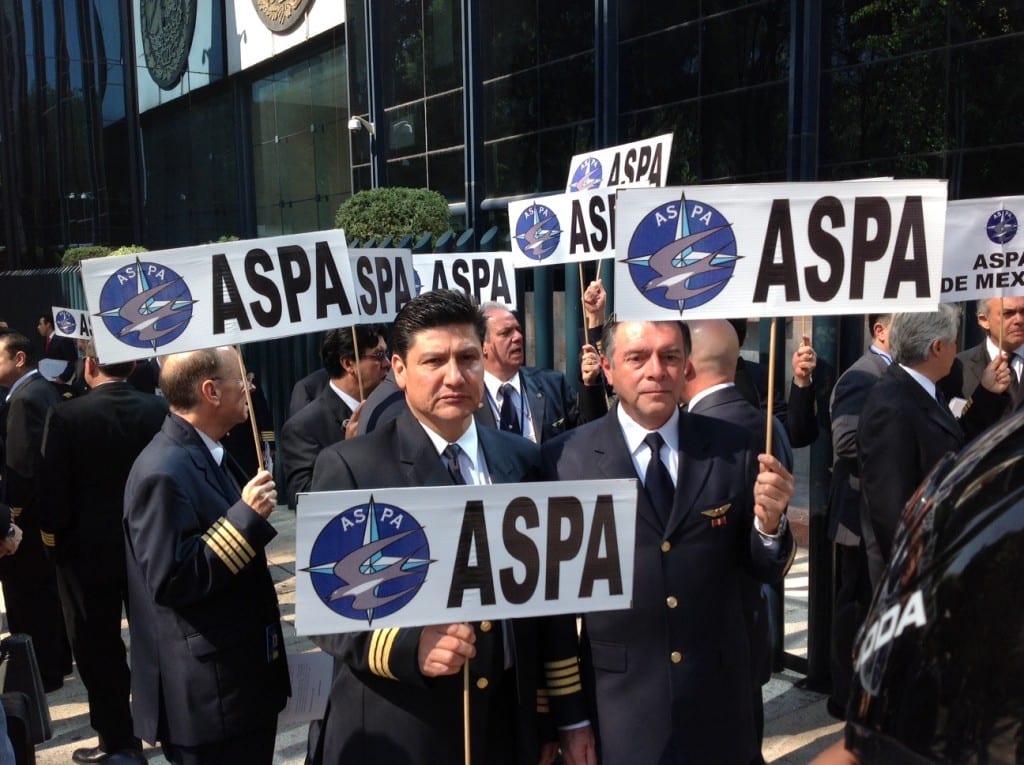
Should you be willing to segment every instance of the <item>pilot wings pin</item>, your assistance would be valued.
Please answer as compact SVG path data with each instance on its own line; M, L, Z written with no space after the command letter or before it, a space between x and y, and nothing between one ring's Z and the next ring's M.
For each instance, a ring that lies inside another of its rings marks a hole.
M710 519L712 528L727 524L727 520L726 514L731 507L731 503L728 503L719 507L703 511L702 514Z

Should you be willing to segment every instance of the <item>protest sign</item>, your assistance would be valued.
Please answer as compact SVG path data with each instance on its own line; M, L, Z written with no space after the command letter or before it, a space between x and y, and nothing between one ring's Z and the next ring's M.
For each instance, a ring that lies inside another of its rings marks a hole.
M82 261L81 271L99 359L105 364L203 348L258 341L346 326L359 322L359 311L343 231L335 230L260 239L236 241Z
M624 320L640 320L858 314L876 312L936 310L939 301L946 201L946 181L933 180L766 184L620 190L617 205L615 283L617 316Z
M565 192L587 191L592 189L637 186L665 186L671 150L673 133L659 136L576 155L571 159Z
M942 302L955 302L1000 297L1024 297L1024 233L1019 233L1019 222L1024 220L1024 196L961 200L950 202L947 207L941 295Z
M495 302L516 309L517 284L515 271L511 264L511 252L488 252L484 253L419 254L413 256L417 295L439 289L453 289L463 292L478 303Z
M599 189L580 193L558 194L511 202L508 207L513 263L515 268L531 268L539 266L580 262L614 257L614 248L616 191L612 189Z
M350 251L350 260L352 272L356 285L359 320L354 323L364 324L393 322L400 309L414 297L414 279L411 250L396 248L367 248Z
M637 493L636 479L342 491L299 495L296 537L296 626L298 634L326 634L384 628L629 608L631 604Z
M52 306L51 309L54 320L54 332L58 335L75 339L90 339L92 335L91 326L87 310L65 307Z

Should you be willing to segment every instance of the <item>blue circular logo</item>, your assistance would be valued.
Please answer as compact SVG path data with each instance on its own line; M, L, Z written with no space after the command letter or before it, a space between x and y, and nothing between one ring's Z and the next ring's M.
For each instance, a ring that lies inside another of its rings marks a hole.
M414 268L413 272L414 280L414 292L415 296L419 296L421 294L423 287L423 283L419 271Z
M579 165L573 173L570 184L570 189L575 192L588 190L600 187L603 179L603 169L600 161L595 157L586 157Z
M1012 240L1018 229L1018 223L1016 217L1012 211L1003 209L996 211L989 217L986 228L986 232L989 239L996 244L1005 244Z
M375 502L372 495L367 503L350 507L335 517L322 528L312 547L308 569L315 592L325 605L339 615L372 624L373 620L393 614L409 603L415 596L425 581L430 563L428 541L423 528L408 512L396 506Z
M733 274L738 257L735 238L731 226L717 210L702 202L683 199L663 204L646 215L633 232L628 248L628 257L623 261L629 265L629 273L633 282L646 299L659 306L678 310L691 309L707 303L720 293Z
M54 317L55 326L59 328L64 335L72 335L76 334L77 326L77 322L74 316L71 312L64 310L59 310Z
M131 347L154 351L178 338L186 329L192 317L194 301L186 283L175 271L161 264L136 259L135 263L124 266L108 278L100 292L100 316L111 335Z
M514 238L522 253L531 259L541 261L550 256L558 246L561 233L559 222L557 217L551 209L541 204L532 204L522 212L517 221Z

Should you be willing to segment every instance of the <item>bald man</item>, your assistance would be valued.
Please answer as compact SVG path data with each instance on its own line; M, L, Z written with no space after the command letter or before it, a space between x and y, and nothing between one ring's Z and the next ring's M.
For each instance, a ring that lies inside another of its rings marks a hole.
M683 394L689 412L727 421L757 433L758 443L765 444L766 414L748 401L734 384L740 342L734 327L727 320L689 321L692 349L683 373L686 381ZM749 641L753 684L751 694L759 744L763 737L763 705L761 686L770 679L772 663L768 594L762 583L745 574L741 586L744 614ZM773 453L789 471L793 469L793 454L785 429L776 417L773 426Z
M276 594L263 550L276 533L268 518L278 501L272 476L263 469L250 481L220 443L227 431L247 418L245 387L236 350L225 347L167 356L162 365L159 385L171 411L163 426L134 463L125 490L125 522L130 607L132 713L137 737L149 742L161 740L166 758L175 765L220 765L224 763L271 765L278 715L290 690Z

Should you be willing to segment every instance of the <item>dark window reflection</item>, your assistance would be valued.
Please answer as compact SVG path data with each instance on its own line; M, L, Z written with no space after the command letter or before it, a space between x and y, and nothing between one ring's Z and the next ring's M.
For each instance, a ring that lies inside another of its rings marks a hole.
M595 3L591 0L538 0L538 61L543 63L564 57L593 48L594 10ZM621 2L620 6L630 4Z
M423 20L420 2L382 3L375 3L374 9L379 11L382 34L382 48L380 62L383 80L383 100L385 108L423 97L424 56L423 47Z
M530 190L539 190L538 166L537 164L538 150L536 133L526 136L493 142L486 146L486 163L489 195L497 197L523 193Z
M700 12L700 4L696 2L663 2L663 0L631 0L619 4L619 30L620 40L625 40L663 30L676 24L696 19Z
M481 38L482 75L485 80L521 70L534 65L537 60L538 33L537 0L496 0L480 3L481 18L480 22Z
M439 149L463 145L464 140L463 91L461 89L426 100L427 137L430 150Z
M700 80L699 24L691 24L620 45L620 108L624 112L696 97Z
M425 72L426 94L434 94L462 86L462 62L461 17L460 4L451 0L424 0L425 62Z
M704 99L701 108L701 131L703 163L703 180L738 178L783 180L785 175L787 113L788 92L786 85L782 84Z
M421 156L387 162L388 185L418 188L427 187L426 161L425 157Z
M427 156L429 175L429 187L449 199L465 199L465 160L463 150L436 153L432 153Z
M424 152L426 148L424 129L424 104L422 100L386 111L386 121L388 133L388 149L389 157L400 157Z
M705 95L783 79L788 76L789 19L787 3L763 3L730 13L708 18L702 24L701 92Z
M1019 37L965 46L954 50L951 62L950 139L953 147L969 147L1012 143L1021 141L1020 115L1024 114L1024 89L1020 85L1020 76L1024 68L1024 45Z

